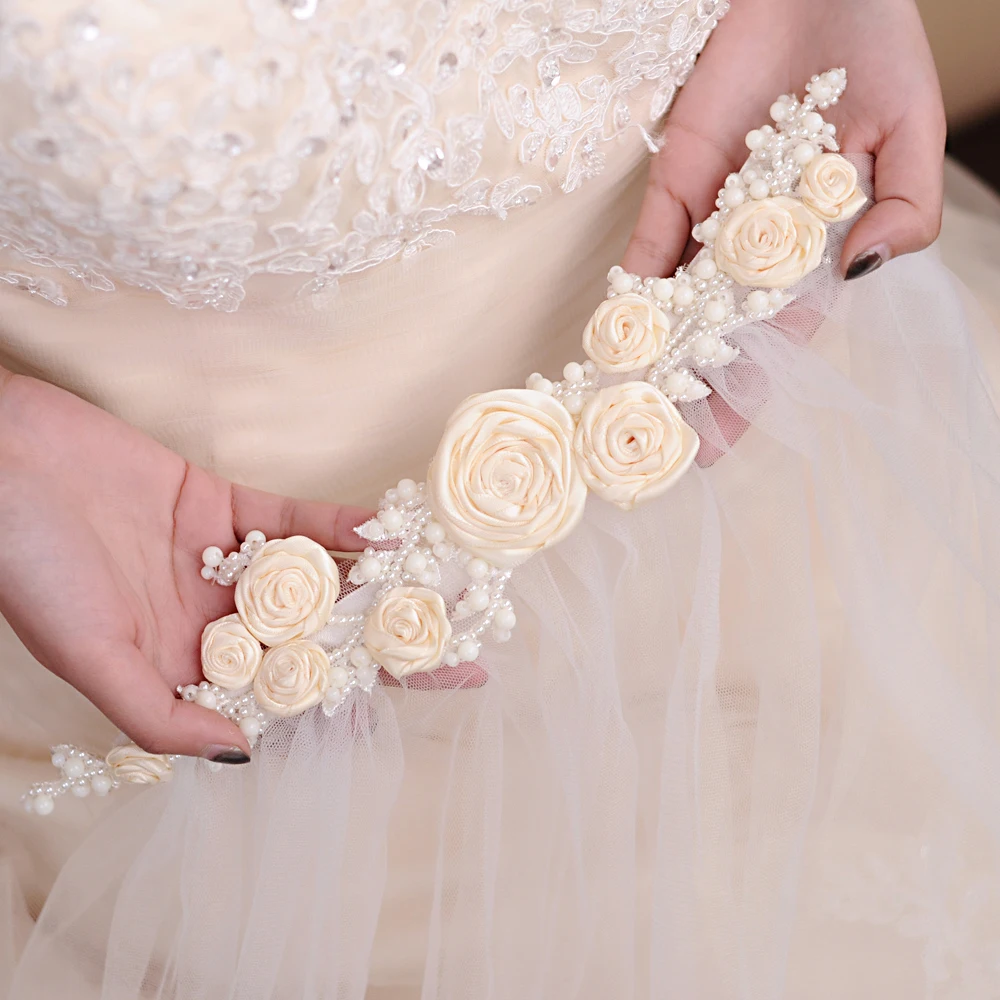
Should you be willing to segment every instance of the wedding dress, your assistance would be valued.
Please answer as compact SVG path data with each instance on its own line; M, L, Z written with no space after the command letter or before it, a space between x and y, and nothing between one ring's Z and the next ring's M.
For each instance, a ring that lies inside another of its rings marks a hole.
M401 998L996 997L1000 994L1000 817L997 664L1000 545L1000 428L991 399L1000 371L988 309L996 316L997 203L962 186L968 210L950 207L941 247L983 302L954 281L932 248L845 286L826 259L808 298L738 333L741 361L707 374L714 395L680 406L703 440L701 462L668 494L628 513L591 501L575 533L517 569L509 588L519 623L510 643L483 648L484 684L461 688L380 685L328 718L318 712L265 736L252 764L215 774L204 762L177 763L171 785L64 802L45 820L21 809L23 789L51 773L51 743L108 748L116 733L83 699L34 663L5 626L0 673L0 989L13 998ZM289 495L371 504L398 478L421 475L452 409L469 394L523 383L527 372L556 373L572 357L634 222L656 126L726 6L712 0L574 2L239 0L39 5L3 0L0 20L0 363L68 387L222 476ZM712 400L749 425L739 435Z

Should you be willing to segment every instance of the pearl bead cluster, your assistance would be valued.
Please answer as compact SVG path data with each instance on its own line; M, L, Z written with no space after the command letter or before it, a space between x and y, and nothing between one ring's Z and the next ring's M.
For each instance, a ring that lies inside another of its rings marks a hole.
M252 748L257 740L268 724L268 717L258 706L251 689L236 691L228 690L204 680L199 683L177 686L177 693L183 700L196 703L202 707L215 711L237 724Z
M259 531L250 531L238 550L227 555L217 546L209 546L202 553L203 566L201 572L202 579L226 586L231 586L235 584L240 575L266 540L264 534Z
M118 783L105 761L82 750L68 745L60 745L52 748L51 762L59 770L61 777L54 781L37 783L20 799L26 811L42 817L53 812L56 797L69 793L79 798L87 797L91 792L100 797L107 795Z

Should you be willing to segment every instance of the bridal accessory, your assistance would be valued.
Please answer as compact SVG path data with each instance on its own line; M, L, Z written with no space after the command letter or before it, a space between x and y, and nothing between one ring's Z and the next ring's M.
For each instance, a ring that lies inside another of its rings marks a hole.
M256 530L230 555L213 546L203 552L204 580L234 588L235 612L205 626L200 650L204 680L178 688L178 695L234 720L252 745L275 722L319 708L330 716L358 693L371 693L381 670L401 683L416 674L476 661L485 643L508 641L517 619L504 587L519 564L565 538L580 521L590 494L625 511L666 491L685 474L698 452L699 440L676 406L711 394L700 373L731 363L740 353L731 336L743 325L772 317L795 298L794 287L823 261L828 226L848 222L864 205L854 166L838 154L834 128L819 113L838 101L847 83L843 68L812 77L803 99L782 95L769 110L774 123L747 133L749 155L742 169L728 176L711 215L691 230L703 249L671 278L643 278L612 267L607 294L582 333L583 360L566 363L559 381L534 372L523 387L473 395L460 404L447 423L424 483L405 478L382 497L377 517L355 529L370 545L347 572L317 543L302 536L268 540ZM27 810L45 816L59 795L104 795L123 783L152 784L170 779L174 760L125 743L102 758L68 745L53 748L52 761L60 777L34 785L23 798Z

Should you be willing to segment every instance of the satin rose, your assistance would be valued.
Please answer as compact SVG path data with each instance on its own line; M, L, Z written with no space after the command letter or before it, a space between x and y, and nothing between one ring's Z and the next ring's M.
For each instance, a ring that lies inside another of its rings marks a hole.
M228 690L236 690L251 683L261 664L262 652L260 643L249 631L236 613L208 624L203 631L201 643L201 660L203 676L210 682Z
M339 574L334 560L318 543L302 536L294 536L284 539L276 539L263 545L240 576L235 589L235 599L239 616L250 633L266 646L274 646L312 634L325 626L331 617L339 592Z
M451 416L428 472L429 500L436 519L445 526L452 540L493 564L506 568L515 566L534 553L563 539L580 522L587 492L572 455L573 420L568 411L550 395L534 390L511 388L468 397Z
M170 780L172 776L172 766L166 756L149 753L134 744L127 744L114 747L107 755L106 762L111 769L115 778L120 781L145 785L154 784Z
M695 431L683 421L678 411L659 390L645 382L628 382L605 388L591 397L580 415L574 445L582 475L589 488L606 500L625 510L632 509L636 504L665 492L689 467L697 454L700 441Z
M418 587L396 587L387 592L371 612L365 624L363 641L372 658L394 677L400 680L411 674L432 671L440 665L452 631L443 598L435 591Z
M254 680L253 690L258 706L275 715L285 717L298 715L321 702L328 686L330 662L326 652L321 646L311 640L297 639L264 651L261 667Z
M822 220L797 199L780 196L773 198L747 202L732 210L724 222L715 242L716 265L741 285L783 289L789 287L819 266L826 243L826 227Z
M838 222L850 219L861 209L867 200L866 195L859 189L857 171L853 164L838 154L827 153L816 156L804 166L797 194L811 211L828 222Z
M583 349L601 371L608 373L624 373L644 368L654 363L663 351L669 331L669 319L663 312L643 296L635 293L626 293L607 300L600 304L585 329L583 335Z

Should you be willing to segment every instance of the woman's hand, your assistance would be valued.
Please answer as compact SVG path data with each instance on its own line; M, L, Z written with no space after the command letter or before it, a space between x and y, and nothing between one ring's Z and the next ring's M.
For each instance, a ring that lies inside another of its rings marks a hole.
M273 537L306 534L334 551L358 550L365 544L351 529L371 515L365 509L291 500L235 485L197 468L116 418L58 388L0 370L0 611L37 660L81 691L136 743L149 751L203 756L228 762L246 762L249 747L238 727L217 713L175 698L175 686L200 680L200 637L204 624L233 610L233 590L205 582L200 576L202 549L212 544L233 548L254 527Z
M667 275L680 263L693 224L709 216L726 174L742 165L748 153L742 141L747 131L762 124L771 103L781 92L797 93L813 74L841 65L848 70L848 93L824 115L836 124L843 152L875 154L875 206L851 229L841 256L841 269L849 279L868 273L892 257L927 247L936 237L940 227L945 120L938 82L929 47L913 0L732 0L732 8L720 23L667 118L663 148L653 160L643 206L623 263L627 270L645 275Z

